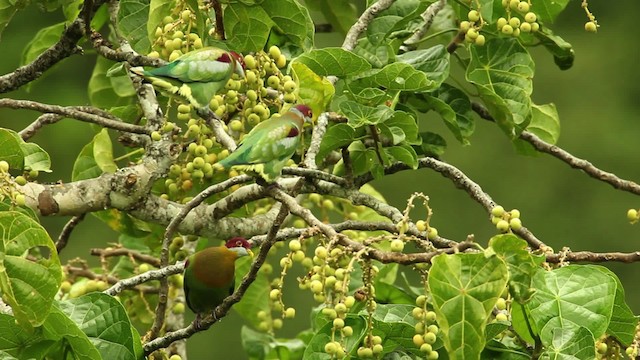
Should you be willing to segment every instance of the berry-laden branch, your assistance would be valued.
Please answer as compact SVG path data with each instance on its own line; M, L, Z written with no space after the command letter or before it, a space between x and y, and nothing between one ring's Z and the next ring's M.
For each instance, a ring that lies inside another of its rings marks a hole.
M640 261L640 251L628 253L615 252L603 253L597 253L586 251L573 252L569 251L567 252L560 252L556 254L552 254L546 255L546 261L550 263L581 262L599 263L602 262L613 262L611 261L626 263L631 263Z
M82 121L96 124L106 128L109 128L120 131L138 134L150 134L150 132L144 127L127 123L112 116L107 117L102 115L98 115L94 112L83 110L73 107L66 107L55 105L49 105L27 100L17 100L5 98L0 100L0 107L5 108L31 110L47 113L55 114L71 118ZM101 110L96 108L96 112Z
M156 267L160 267L160 260L153 256L141 253L137 251L124 248L108 248L104 249L100 248L94 248L90 250L90 254L94 256L98 256L104 258L119 256L126 256L137 261L149 264Z
M64 267L64 271L69 275L70 279L72 279L79 276L85 278L92 280L106 281L107 284L112 284L114 285L120 282L116 277L110 275L100 274L95 273L89 269L82 267L77 267L68 265ZM150 294L157 293L157 288L151 286L137 287L135 290ZM140 283L137 284L126 288L132 288L137 285L142 284Z

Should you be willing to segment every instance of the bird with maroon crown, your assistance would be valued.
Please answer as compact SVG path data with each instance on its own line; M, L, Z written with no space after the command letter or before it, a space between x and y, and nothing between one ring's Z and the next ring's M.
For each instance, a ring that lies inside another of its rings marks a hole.
M207 108L213 96L223 88L234 73L244 78L244 60L242 56L234 52L212 47L207 47L186 53L175 60L161 67L149 69L138 67L130 68L131 72L143 77L155 87L161 91L178 98L185 102L189 103L196 109Z
M195 253L188 257L185 263L184 276L184 289L187 305L196 315L195 323L198 328L204 314L212 311L234 292L235 262L238 258L253 254L250 249L251 245L245 238L235 237L228 240L224 246L210 247Z
M312 112L308 105L294 105L289 111L281 115L277 114L255 126L242 140L236 150L227 157L215 164L228 170L232 167L244 171L256 174L269 183L273 182L281 173L283 167L294 154L300 143L305 122L311 122Z

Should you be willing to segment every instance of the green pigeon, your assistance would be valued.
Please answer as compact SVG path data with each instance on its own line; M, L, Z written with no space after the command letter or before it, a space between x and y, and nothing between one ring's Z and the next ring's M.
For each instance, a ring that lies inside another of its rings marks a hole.
M143 77L155 87L164 92L174 96L190 104L196 109L208 107L210 101L217 92L224 88L234 72L244 78L244 59L240 54L223 50L218 48L208 47L189 52L164 66L147 70L141 67L130 68L132 72Z
M311 120L312 112L307 105L296 105L283 115L275 115L255 126L242 140L236 150L227 157L215 164L226 169L233 167L240 170L256 174L271 184L281 173L283 167L296 151L303 133L303 126L305 122Z
M252 256L251 245L245 238L236 237L227 241L225 246L211 247L195 253L188 257L185 263L184 278L183 284L187 306L197 315L196 322L198 324L203 313L213 311L227 297L234 292L235 264L236 259L248 255Z

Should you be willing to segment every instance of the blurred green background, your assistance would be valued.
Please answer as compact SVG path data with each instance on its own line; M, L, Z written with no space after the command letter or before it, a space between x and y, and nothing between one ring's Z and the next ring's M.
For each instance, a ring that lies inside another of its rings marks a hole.
M567 71L559 70L548 53L538 48L531 49L536 63L533 100L538 104L553 102L557 105L562 127L559 145L573 154L623 178L640 181L639 141L640 77L637 67L640 62L640 54L631 36L640 8L639 1L591 2L590 7L602 25L597 34L585 33L583 27L586 18L579 1L572 1L553 29L574 46L576 57L574 67ZM549 156L527 157L516 155L510 142L493 123L479 120L470 146L463 147L455 141L437 118L430 116L422 120L421 128L435 129L446 136L449 146L443 159L460 168L506 209L517 208L521 211L523 223L541 239L557 251L567 246L574 250L638 252L640 245L640 225L630 226L625 217L627 209L640 207L638 198L595 180ZM461 240L473 233L477 242L484 244L496 232L484 210L439 174L424 169L394 175L374 183L392 205L403 208L412 192L419 191L429 195L434 213L432 224L447 238ZM89 104L86 88L96 55L84 44L86 55L67 58L33 85L28 92L23 89L0 96L65 105ZM46 128L32 139L52 155L54 173L41 175L40 181L69 181L71 168L80 149L93 137L92 126L67 119ZM10 72L19 65L23 48L40 28L62 21L61 14L41 12L33 5L16 15L3 34L0 43L0 75ZM241 349L239 332L243 321L233 313L208 331L194 336L188 343L191 359L229 358L241 359L246 357ZM63 261L76 257L87 257L89 249L116 240L114 232L92 217L88 217L73 233L69 246L62 254ZM285 286L285 303L297 306L297 319L287 323L278 336L292 336L309 325L308 311L311 307L310 294L299 292L291 275ZM640 265L636 264L605 264L620 276L625 287L627 300L635 313L640 313L640 289L635 287ZM20 130L38 116L35 112L0 109L0 126ZM67 219L43 218L42 222L55 240ZM340 45L340 37L318 34L317 46Z

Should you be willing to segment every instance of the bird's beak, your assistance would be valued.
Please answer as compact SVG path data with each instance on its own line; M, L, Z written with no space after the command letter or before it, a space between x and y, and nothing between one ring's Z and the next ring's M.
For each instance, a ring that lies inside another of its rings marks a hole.
M245 73L244 71L241 63L237 62L235 67L235 71L233 71L243 79L245 78Z

